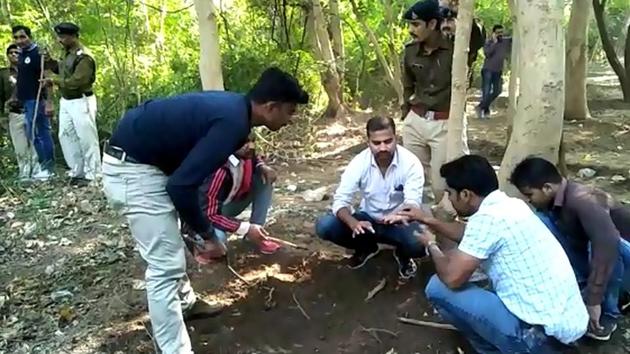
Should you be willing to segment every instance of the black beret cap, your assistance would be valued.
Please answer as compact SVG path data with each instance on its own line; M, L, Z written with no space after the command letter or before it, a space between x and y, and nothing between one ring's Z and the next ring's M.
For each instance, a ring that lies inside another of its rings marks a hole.
M55 33L59 35L77 35L80 29L77 25L69 22L63 22L58 24L54 27L54 29Z
M433 19L438 19L438 20L442 18L439 4L438 4L437 0L425 0L417 2L406 11L403 16L403 19L411 21L414 20L421 20L427 22Z

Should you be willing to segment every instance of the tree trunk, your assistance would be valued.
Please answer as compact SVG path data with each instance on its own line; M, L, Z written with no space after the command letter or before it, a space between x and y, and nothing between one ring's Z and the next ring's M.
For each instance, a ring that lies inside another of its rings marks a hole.
M322 84L328 96L328 102L326 110L324 114L326 117L333 118L338 116L342 110L341 85L331 42L328 33L326 23L321 6L320 0L312 0L312 7L311 9L312 21L310 21L312 28L312 36L314 51L317 58L325 67L321 74Z
M388 29L387 47L388 51L389 61L392 72L393 79L397 84L395 85L400 85L403 95L399 96L399 106L404 103L404 91L402 87L402 74L401 55L400 48L395 45L396 35L395 30L398 25L399 27L398 20L393 10L394 6L393 0L383 0L383 4L385 15L385 24Z
M508 178L516 164L529 155L537 155L557 163L562 132L564 103L564 71L565 65L564 36L562 27L563 15L563 2L559 0L532 0L528 1L517 1L516 6L518 19L517 24L521 35L520 58L536 58L536 60L520 60L519 75L527 80L522 80L516 115L513 124L513 131L507 149L503 158L499 175L501 188L510 194L517 195L516 189L508 182Z
M340 15L339 12L339 0L329 0L330 14L330 26L332 38L333 51L335 57L337 72L339 77L340 85L342 86L341 91L343 93L343 87L345 68L345 50L343 38L343 33ZM343 100L343 94L339 98Z
M516 0L509 0L508 4L511 14L513 32L512 35L512 43L510 59L510 73L509 84L507 120L506 129L506 147L509 142L513 126L513 122L516 112L518 101L520 81L519 68L520 37L519 28L517 24L518 20L516 5Z
M219 35L216 20L214 5L212 1L202 0L195 0L195 9L197 14L200 37L200 56L199 67L203 90L224 90L224 84L222 74L221 58L219 40Z
M626 60L625 69L620 62L615 51L606 26L604 13L605 13L606 0L593 0L593 7L598 30L604 51L609 62L612 68L618 77L622 89L624 101L630 102L630 78L627 74L628 64Z
M404 96L401 77L396 77L392 68L392 66L385 55L379 42L376 36L372 30L367 24L362 15L361 15L355 0L350 0L351 5L358 22L360 23L364 30L370 43L371 43L375 51L377 57L385 73L385 77L388 83L393 87L396 92L399 103L401 105L404 101ZM400 61L397 60L394 65L400 65Z
M468 151L466 129L466 96L468 84L467 67L467 63L473 16L474 0L461 0L459 4L455 37L455 43L452 68L452 76L451 97L450 112L448 122L447 145L447 162L457 158Z
M588 27L591 11L591 4L589 0L573 0L569 23L567 28L566 73L565 78L566 82L565 91L565 111L564 118L570 120L582 120L590 117L589 110L587 104L587 87L586 83L587 77L587 37Z

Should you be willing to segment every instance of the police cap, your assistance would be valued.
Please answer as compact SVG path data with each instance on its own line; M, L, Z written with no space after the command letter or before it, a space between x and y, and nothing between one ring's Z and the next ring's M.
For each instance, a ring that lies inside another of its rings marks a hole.
M441 14L440 7L437 0L426 0L422 1L418 1L407 10L403 15L403 19L408 21L421 20L427 22L433 19L439 20L442 18Z
M78 35L80 29L76 24L68 22L63 22L58 24L54 27L54 29L55 33L59 35Z

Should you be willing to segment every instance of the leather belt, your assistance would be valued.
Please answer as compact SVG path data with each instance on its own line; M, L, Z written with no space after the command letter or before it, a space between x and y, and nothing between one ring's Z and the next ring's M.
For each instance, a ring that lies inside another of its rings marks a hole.
M106 142L104 148L104 153L113 157L123 162L128 162L132 163L141 164L141 162L130 156L121 148L114 146L110 145L109 142Z
M62 95L64 99L69 100L78 99L84 97L89 97L93 95L94 93L91 91L90 91L77 95L70 95L68 96Z
M449 111L440 111L442 112L428 110L427 108L421 105L413 105L412 107L411 105L411 110L419 116L428 120L447 120L449 117Z

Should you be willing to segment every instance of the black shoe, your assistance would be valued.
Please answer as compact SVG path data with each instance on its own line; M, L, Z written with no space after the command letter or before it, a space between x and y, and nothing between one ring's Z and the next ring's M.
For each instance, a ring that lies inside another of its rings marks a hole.
M217 305L212 305L205 301L200 299L197 299L193 306L183 312L183 316L185 320L190 320L206 318L215 317L219 315L223 310L223 306Z
M380 250L377 245L372 251L356 251L348 260L347 266L352 269L358 269L362 267L366 264L368 260L372 258L378 254Z
M416 276L417 270L417 266L414 260L410 258L405 260L398 257L394 251L394 257L398 265L399 269L398 268L399 276L400 280L407 281Z
M84 187L89 185L90 181L86 179L78 177L71 177L70 182L71 185L80 187Z
M600 324L602 328L597 330L592 330L590 327L585 335L590 338L595 340L602 341L609 341L613 333L617 328L617 319L607 316L602 316L600 320Z

